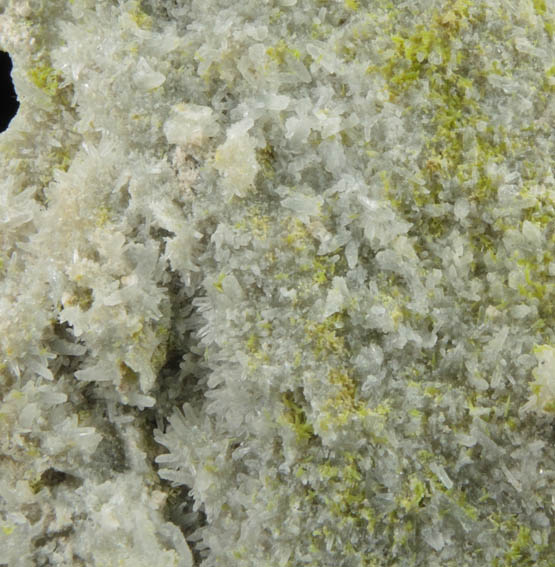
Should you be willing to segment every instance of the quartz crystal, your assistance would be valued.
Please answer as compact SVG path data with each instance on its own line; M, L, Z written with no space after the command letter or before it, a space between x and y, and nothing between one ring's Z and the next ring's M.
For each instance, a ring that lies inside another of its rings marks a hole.
M20 109L0 139L0 566L175 567L553 567L555 563L555 175L555 4L553 0L14 0L0 0L0 49L10 53Z

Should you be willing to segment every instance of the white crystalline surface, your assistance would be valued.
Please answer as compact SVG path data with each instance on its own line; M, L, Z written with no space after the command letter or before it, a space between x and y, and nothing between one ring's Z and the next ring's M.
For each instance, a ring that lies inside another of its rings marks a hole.
M12 54L20 110L0 140L0 566L407 567L553 567L555 563L555 178L555 5L553 0L243 0L0 0L0 48Z

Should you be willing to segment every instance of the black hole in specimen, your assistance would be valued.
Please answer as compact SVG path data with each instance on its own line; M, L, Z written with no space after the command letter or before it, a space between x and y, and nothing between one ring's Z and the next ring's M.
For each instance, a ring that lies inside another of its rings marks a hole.
M6 130L11 120L17 113L19 105L11 77L12 64L10 56L5 52L0 51L0 132Z

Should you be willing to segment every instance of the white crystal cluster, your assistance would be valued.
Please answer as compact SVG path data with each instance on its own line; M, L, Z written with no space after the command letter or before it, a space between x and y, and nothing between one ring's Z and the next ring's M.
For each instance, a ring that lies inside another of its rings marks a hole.
M553 0L243 0L0 0L0 48L12 54L20 110L0 142L0 567L44 566L431 567L552 567L555 563L555 175L555 5Z

